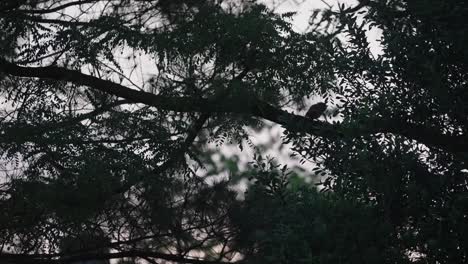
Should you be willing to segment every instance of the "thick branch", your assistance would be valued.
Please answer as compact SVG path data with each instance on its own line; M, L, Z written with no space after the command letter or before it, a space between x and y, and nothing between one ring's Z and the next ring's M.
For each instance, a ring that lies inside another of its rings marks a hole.
M74 6L79 5L90 4L88 3L98 2L95 0L77 0L79 1L69 2L67 3L56 7L52 7L38 10L39 9L19 9L14 11L20 12L27 13L44 14L61 11L65 9Z
M195 100L190 97L171 97L161 96L146 92L134 90L113 82L105 80L92 76L84 74L78 71L53 66L45 67L26 67L18 66L14 64L0 59L0 71L16 76L23 77L30 77L43 78L61 81L68 81L76 84L90 87L94 89L126 99L135 103L142 103L147 105L156 107L163 110L170 110L180 112L224 112L220 109L216 110L214 106L207 101L209 100L199 99Z
M180 112L221 113L219 112L244 114L263 118L282 125L292 132L304 132L323 137L336 138L341 135L357 137L363 135L378 133L389 133L398 134L420 142L427 145L444 149L451 152L468 152L468 136L459 136L445 135L434 129L398 120L378 119L370 121L366 126L349 131L343 132L340 126L314 120L292 114L277 108L252 96L243 97L243 104L238 104L239 100L232 100L232 98L216 99L217 100L188 97L175 97L163 96L141 91L134 90L113 82L105 80L76 71L57 67L22 67L0 59L0 71L16 76L44 78L62 81L67 81L86 86L126 99L135 103L139 103L165 110Z
M19 14L23 19L32 21L38 23L52 24L56 24L66 26L88 26L92 24L90 22L76 21L70 21L58 19L53 19L43 18L38 16L34 16L23 14Z
M0 262L6 261L6 263L36 264L57 264L74 263L78 261L95 260L102 260L117 259L129 257L138 257L142 258L146 257L160 259L177 263L200 264L227 264L231 262L213 261L205 260L180 256L171 254L136 250L113 253L89 253L66 257L62 257L59 259L51 259L51 255L39 254L30 255L26 254L20 254L0 253Z

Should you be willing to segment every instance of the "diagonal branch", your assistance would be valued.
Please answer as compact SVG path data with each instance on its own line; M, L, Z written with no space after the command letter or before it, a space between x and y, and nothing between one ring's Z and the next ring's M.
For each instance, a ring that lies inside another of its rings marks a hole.
M200 131L202 130L203 126L209 117L209 113L202 113L200 117L190 126L187 132L187 136L181 145L180 145L173 150L169 157L164 163L153 169L150 174L144 173L135 175L123 184L119 186L112 191L115 194L120 194L128 190L132 186L136 184L142 180L148 175L159 174L167 172L170 168L174 167L183 159L184 155L188 150L193 143Z
M190 147L203 127L204 123L208 120L210 114L206 113L202 113L200 117L196 120L188 130L188 134L186 138L182 144L177 148L173 152L170 158L164 163L160 166L156 168L155 172L158 173L164 172L175 164L180 161L180 160Z
M444 149L451 152L468 152L468 135L455 136L443 134L438 130L400 120L379 119L371 120L364 126L352 130L346 129L339 125L313 120L286 112L252 96L245 97L243 104L239 104L237 100L230 98L222 98L210 99L190 97L177 97L163 96L141 91L134 90L113 82L85 74L78 71L53 66L49 67L27 67L19 66L4 60L0 60L0 71L14 76L42 78L72 82L76 84L87 86L94 89L123 98L135 103L139 103L165 110L180 112L225 113L238 113L263 118L282 125L292 132L303 132L322 137L334 139L344 136L358 137L364 135L379 133L391 133L401 135L427 145Z

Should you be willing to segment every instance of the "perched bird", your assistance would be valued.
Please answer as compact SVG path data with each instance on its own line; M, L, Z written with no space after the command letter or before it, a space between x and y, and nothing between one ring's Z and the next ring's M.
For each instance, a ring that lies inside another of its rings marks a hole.
M320 117L325 111L327 108L327 107L326 103L322 102L320 102L311 106L307 112L305 116L306 117L312 119L316 119Z

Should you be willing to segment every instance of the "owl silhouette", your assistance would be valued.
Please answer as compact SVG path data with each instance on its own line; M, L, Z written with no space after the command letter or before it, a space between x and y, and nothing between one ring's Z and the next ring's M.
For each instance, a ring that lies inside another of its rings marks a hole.
M320 117L325 111L327 108L327 107L326 103L322 102L320 102L315 104L314 104L310 107L305 116L306 117L312 119L316 119Z

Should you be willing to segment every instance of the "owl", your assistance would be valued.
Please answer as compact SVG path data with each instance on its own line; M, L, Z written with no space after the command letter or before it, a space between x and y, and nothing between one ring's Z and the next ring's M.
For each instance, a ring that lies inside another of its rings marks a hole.
M312 119L316 119L320 117L325 111L327 108L327 107L326 103L322 102L320 102L311 106L307 112L305 116L306 117Z

